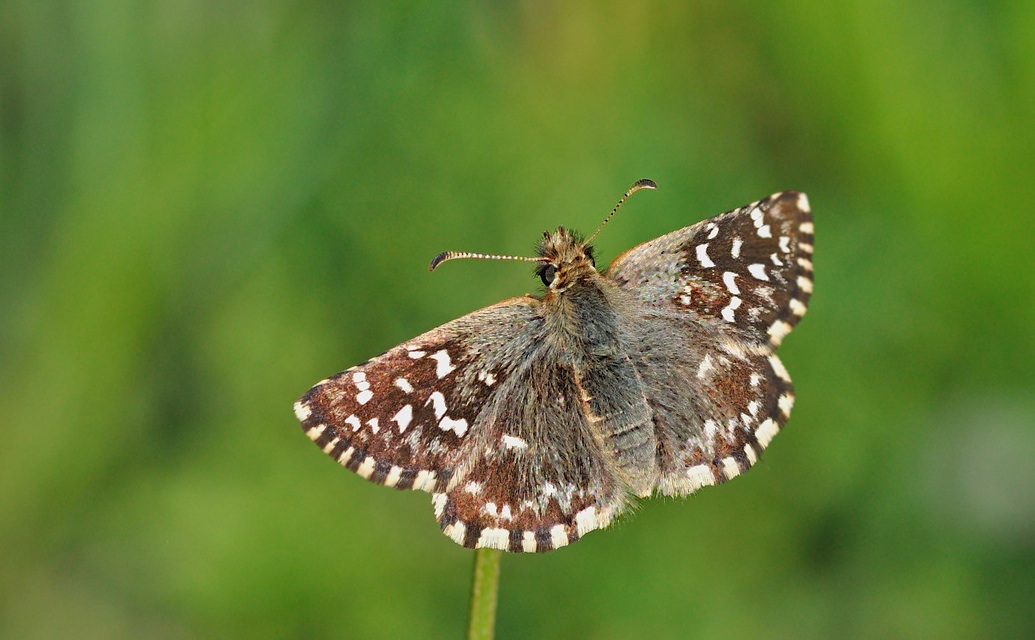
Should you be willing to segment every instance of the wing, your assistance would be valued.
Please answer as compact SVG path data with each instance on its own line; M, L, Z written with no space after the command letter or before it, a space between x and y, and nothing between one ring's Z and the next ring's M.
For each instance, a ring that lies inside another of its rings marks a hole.
M794 402L794 393L789 376L777 356L759 349L748 349L733 339L730 330L714 319L692 320L683 312L667 311L656 307L637 317L637 370L652 417L657 445L657 489L667 495L687 495L704 486L717 484L736 477L752 466L788 418Z
M790 191L781 193L639 245L616 258L608 268L607 276L620 286L635 291L646 302L689 310L695 316L713 318L726 323L744 344L775 349L805 313L813 284L813 221L807 198L803 193Z
M547 340L539 300L529 297L506 301L457 319L316 385L295 404L295 412L308 436L332 458L372 482L402 489L431 491L437 519L445 535L468 548L487 547L518 551L548 551L574 541L590 530L606 526L625 504L625 490L593 435L581 403L571 366L565 364L553 340Z
M813 223L805 194L787 191L645 243L620 256L609 266L608 277L647 304L637 307L625 331L634 336L637 370L653 419L658 446L657 490L669 495L684 495L735 477L752 466L788 418L795 399L788 372L773 351L803 315L812 290Z

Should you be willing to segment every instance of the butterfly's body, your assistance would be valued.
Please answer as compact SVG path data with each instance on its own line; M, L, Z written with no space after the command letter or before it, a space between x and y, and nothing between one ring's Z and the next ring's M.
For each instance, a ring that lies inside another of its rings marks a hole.
M461 545L541 552L569 544L591 530L604 527L634 499L655 492L678 496L730 479L749 468L789 414L794 397L788 376L773 351L804 311L811 288L811 218L803 194L784 193L640 245L617 258L603 275L596 270L591 249L563 228L544 236L539 273L549 288L543 297L518 297L475 312L433 330L314 387L295 406L306 433L339 462L372 481L396 487L430 490L442 531Z

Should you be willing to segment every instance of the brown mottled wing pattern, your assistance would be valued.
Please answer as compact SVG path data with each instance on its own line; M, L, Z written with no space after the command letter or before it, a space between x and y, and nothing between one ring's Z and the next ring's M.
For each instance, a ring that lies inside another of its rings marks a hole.
M622 254L611 263L606 275L619 284L635 292L648 303L674 306L692 311L696 317L720 319L745 345L775 349L805 313L813 283L813 222L807 199L802 192L783 192L644 243Z
M622 289L635 295L641 302L627 322L641 384L652 411L658 445L658 491L679 496L732 478L750 468L789 416L795 397L788 373L773 351L805 313L812 286L813 219L804 193L784 192L666 235L629 250L612 263L606 275Z
M574 373L545 335L539 300L528 297L509 300L457 319L316 385L295 404L295 412L308 436L332 458L372 482L402 489L418 489L432 492L435 512L444 533L460 545L531 552L546 551L571 543L588 531L605 526L625 505L625 492L592 435L581 407Z

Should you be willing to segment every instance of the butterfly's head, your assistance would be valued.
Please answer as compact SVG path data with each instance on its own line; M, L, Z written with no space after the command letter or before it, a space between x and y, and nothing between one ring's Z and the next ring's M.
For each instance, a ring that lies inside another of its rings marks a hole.
M537 254L543 259L536 272L546 286L553 292L563 292L579 279L596 273L592 247L584 242L578 234L570 231L560 226L555 233L545 232Z
M539 259L543 261L537 269L537 273L547 287L553 292L560 293L565 291L583 278L597 276L592 247L590 243L629 197L639 189L654 189L658 186L650 179L641 179L634 183L625 193L594 233L586 240L561 226L553 233L546 232L539 248Z

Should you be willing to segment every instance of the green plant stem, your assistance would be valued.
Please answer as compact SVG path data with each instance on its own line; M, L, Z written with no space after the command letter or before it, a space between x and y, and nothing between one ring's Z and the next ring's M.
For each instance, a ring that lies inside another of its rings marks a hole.
M493 549L482 548L476 550L474 557L474 568L471 593L468 633L469 640L492 640L494 634L496 610L497 606L501 551Z

